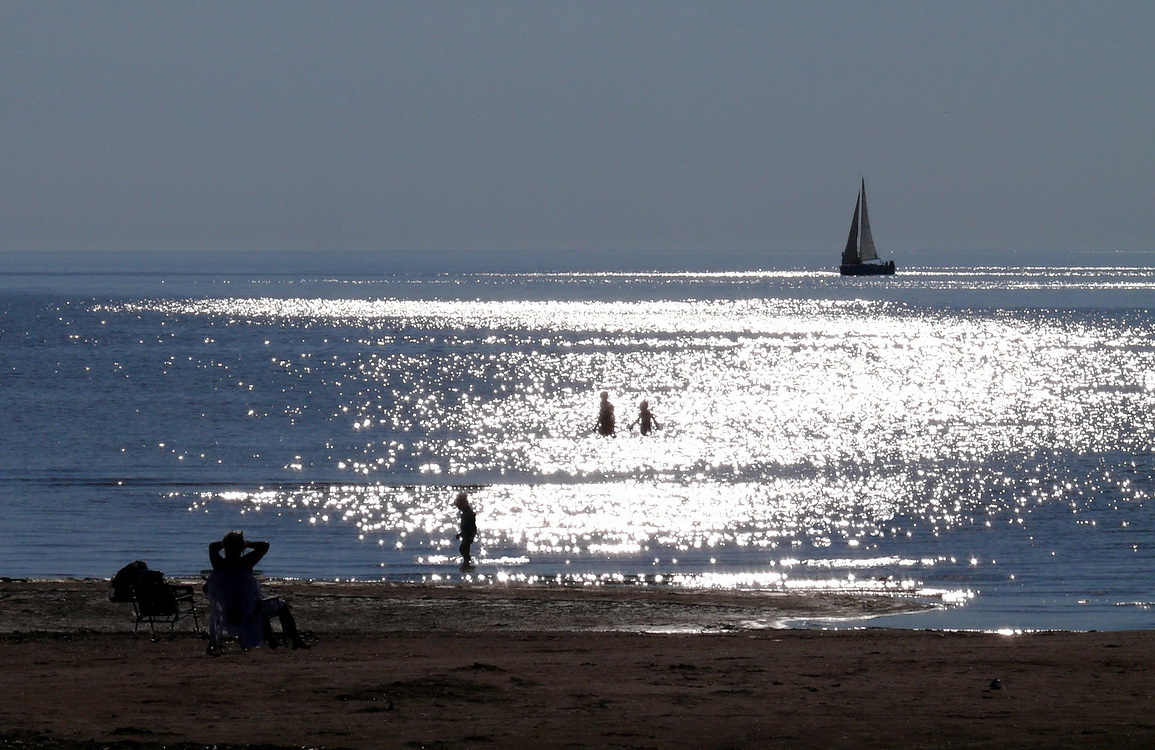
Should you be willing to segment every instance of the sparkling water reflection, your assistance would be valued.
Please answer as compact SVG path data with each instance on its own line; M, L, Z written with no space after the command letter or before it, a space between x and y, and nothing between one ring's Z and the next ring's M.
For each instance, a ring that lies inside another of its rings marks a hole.
M1073 294L1150 296L1155 284L1147 271L985 269L978 272L924 271L870 288L815 274L643 275L566 275L313 282L306 296L278 281L247 285L277 294L211 294L60 305L55 312L69 348L87 362L89 386L135 388L122 405L140 415L107 445L125 456L120 473L180 478L166 497L199 515L246 514L239 522L347 540L284 571L297 575L407 579L454 576L455 529L449 501L457 487L472 490L482 529L478 575L493 578L660 581L714 587L815 587L935 595L956 602L995 588L1023 590L1049 575L1035 556L1075 554L1091 541L1113 551L1090 560L1079 575L1107 579L1122 563L1149 561L1153 372L1152 321L1141 305L1062 306ZM616 438L594 435L598 390L610 390L620 420ZM663 428L646 438L625 428L646 398ZM1089 600L1108 603L1117 594L1108 586ZM984 305L988 292L1002 293L1003 305Z

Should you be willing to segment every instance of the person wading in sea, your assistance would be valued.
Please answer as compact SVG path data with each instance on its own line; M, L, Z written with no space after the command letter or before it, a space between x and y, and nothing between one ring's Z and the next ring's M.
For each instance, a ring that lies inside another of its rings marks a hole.
M477 535L476 516L468 501L468 495L464 492L459 492L455 499L455 505L460 513L460 531L455 537L460 540L459 551L462 557L462 562L460 568L463 572L474 568L471 553L471 547Z
M661 429L661 426L651 412L647 400L641 400L639 407L639 414L637 419L628 426L631 431L635 425L640 425L639 431L643 435L649 435L653 429Z
M596 430L600 435L607 436L611 436L615 434L615 423L614 406L609 400L609 395L607 391L600 392L600 404Z

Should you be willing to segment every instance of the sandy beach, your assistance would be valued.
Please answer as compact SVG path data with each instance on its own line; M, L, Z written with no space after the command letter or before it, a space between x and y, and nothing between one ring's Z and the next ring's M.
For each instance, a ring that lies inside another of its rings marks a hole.
M183 621L172 638L133 637L129 605L107 602L107 581L0 581L0 748L426 748L1097 747L1148 747L1155 743L1155 631L1008 635L885 630L796 630L773 627L791 619L878 614L917 606L900 600L824 595L771 595L601 588L440 586L271 582L265 588L289 599L313 648L241 651L230 643L220 658L205 655L205 642Z

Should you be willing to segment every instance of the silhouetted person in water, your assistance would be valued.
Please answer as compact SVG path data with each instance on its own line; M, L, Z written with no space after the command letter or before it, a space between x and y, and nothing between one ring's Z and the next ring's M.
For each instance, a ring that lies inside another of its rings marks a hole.
M236 635L243 649L248 650L266 640L272 649L277 645L270 620L274 615L279 618L284 634L289 637L294 649L310 648L300 635L288 604L279 598L263 598L253 569L269 550L269 543L262 541L246 541L241 531L231 531L221 540L209 544L209 558L212 569L205 587L210 603L208 652L213 655L219 655L221 635Z
M653 429L661 429L661 425L657 421L649 409L647 400L640 401L638 418L634 422L630 424L629 429L632 430L635 425L640 425L640 434L647 435L651 433Z
M605 436L615 435L615 423L614 406L609 400L609 395L607 391L600 392L600 406L596 429L599 434Z
M460 541L459 551L462 557L461 570L468 570L473 568L473 563L471 555L471 547L477 535L476 518L475 513L468 501L468 495L464 492L460 492L455 499L455 505L461 515L460 522L460 531L456 536Z

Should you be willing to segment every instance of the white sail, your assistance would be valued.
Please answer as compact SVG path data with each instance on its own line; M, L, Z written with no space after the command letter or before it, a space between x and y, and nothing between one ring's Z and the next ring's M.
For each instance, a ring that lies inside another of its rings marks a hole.
M859 245L859 256L860 262L879 259L872 236L868 215L865 188L863 180L860 199L861 203Z

